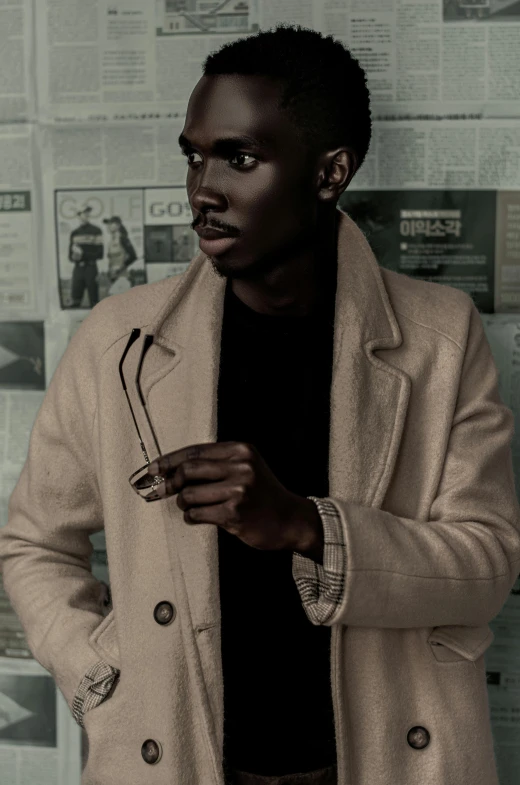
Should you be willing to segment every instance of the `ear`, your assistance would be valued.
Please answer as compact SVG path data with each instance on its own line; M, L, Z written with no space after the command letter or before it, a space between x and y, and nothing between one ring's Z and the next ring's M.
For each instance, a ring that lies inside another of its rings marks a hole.
M352 179L358 167L358 159L354 150L347 147L343 147L335 150L326 152L322 155L318 166L317 191L317 196L320 201L327 202L336 202L347 187Z

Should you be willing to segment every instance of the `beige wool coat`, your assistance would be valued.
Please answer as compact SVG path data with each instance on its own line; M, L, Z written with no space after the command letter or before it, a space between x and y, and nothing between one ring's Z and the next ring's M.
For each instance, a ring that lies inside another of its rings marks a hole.
M340 212L329 457L329 498L339 512L346 553L341 598L326 623L332 627L331 676L337 743L338 785L497 785L483 655L494 638L488 624L500 611L520 570L520 510L515 494L511 450L513 415L499 398L496 367L477 311L469 296L457 289L415 279L380 268L359 228ZM95 663L106 662L121 673L110 696L83 715L90 750L81 785L222 785L223 697L220 646L217 527L186 524L174 497L149 504L137 497L127 479L144 462L117 369L132 327L156 336L141 368L144 397L163 452L216 440L216 395L225 280L216 275L205 255L199 251L183 274L101 300L73 337L51 381L33 429L27 461L10 501L8 524L0 531L0 559L6 591L23 625L34 657L51 673L72 710L79 686ZM90 572L90 533L105 529L113 608L104 616L99 585ZM145 443L155 458L151 436L133 384L142 343L138 339L125 360L125 377ZM311 560L294 555L293 574L302 597ZM327 592L327 578L321 572L320 591Z

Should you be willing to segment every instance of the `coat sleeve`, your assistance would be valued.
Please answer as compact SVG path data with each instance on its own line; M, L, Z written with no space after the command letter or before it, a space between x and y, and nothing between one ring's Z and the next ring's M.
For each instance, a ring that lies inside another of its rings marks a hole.
M499 398L498 373L479 313L472 302L462 364L457 401L437 491L427 520L414 520L338 498L322 499L329 510L336 509L341 524L344 555L342 572L336 557L336 567L331 570L332 552L325 539L323 568L300 554L293 554L293 575L309 620L315 624L339 624L367 627L400 628L451 625L478 626L490 622L500 611L520 571L520 510L515 489L511 445L514 429L514 418L511 410Z
M301 598L304 609L309 619L316 625L326 624L337 610L342 599L346 565L346 555L341 518L338 510L332 499L309 496L316 506L322 522L324 535L323 565L296 552L293 553L293 576Z
M109 672L100 662L100 657L90 645L89 636L103 620L103 585L92 575L90 559L93 549L89 536L103 528L103 513L92 446L92 435L95 412L94 369L99 353L92 348L100 343L91 327L96 318L97 305L72 338L52 378L32 429L27 459L9 501L7 523L0 531L0 563L5 591L13 608L20 620L33 656L54 678L76 720L81 724L80 709L92 707L109 689L109 676L116 677L115 669ZM92 685L97 697L87 695L86 684Z

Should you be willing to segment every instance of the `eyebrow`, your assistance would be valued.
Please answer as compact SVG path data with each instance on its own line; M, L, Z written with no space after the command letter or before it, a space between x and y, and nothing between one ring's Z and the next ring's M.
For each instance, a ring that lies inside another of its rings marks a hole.
M263 137L255 137L241 134L236 136L218 139L214 141L211 151L216 155L229 153L239 148L248 148L267 149L270 147L269 140ZM194 149L194 147L189 139L182 133L178 139L178 143L181 148Z

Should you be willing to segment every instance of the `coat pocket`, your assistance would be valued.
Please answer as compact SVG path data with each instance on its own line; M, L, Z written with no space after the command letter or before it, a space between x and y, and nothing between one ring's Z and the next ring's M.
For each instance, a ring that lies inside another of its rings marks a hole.
M439 662L450 662L469 661L474 662L484 654L494 639L494 635L488 624L476 626L449 625L434 627L427 638L427 642L434 658Z
M72 712L74 718L79 725L84 728L84 718L103 703L110 699L115 690L119 680L121 668L114 613L113 608L90 635L88 640L89 644L99 657L99 661L94 664L84 676L80 683L73 700Z
M114 614L114 610L112 608L109 613L90 635L89 640L90 646L94 649L101 659L119 670L121 669L119 645L117 637L117 633Z

